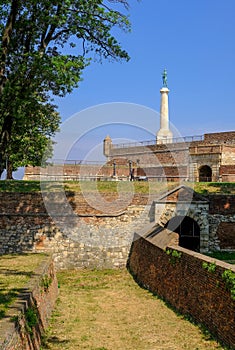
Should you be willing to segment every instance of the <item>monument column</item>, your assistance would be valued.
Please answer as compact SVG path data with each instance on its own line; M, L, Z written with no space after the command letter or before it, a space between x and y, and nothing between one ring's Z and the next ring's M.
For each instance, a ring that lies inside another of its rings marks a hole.
M160 116L160 128L158 132L157 133L157 142L158 144L163 143L172 143L172 137L173 135L169 128L169 117L168 98L169 90L167 86L167 73L165 69L162 75L163 79L163 86L160 91L161 95Z

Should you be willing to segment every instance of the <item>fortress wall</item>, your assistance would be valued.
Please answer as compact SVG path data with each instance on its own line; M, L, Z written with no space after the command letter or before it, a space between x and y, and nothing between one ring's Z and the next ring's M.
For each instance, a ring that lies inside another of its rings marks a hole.
M226 194L214 194L216 195L210 194L209 197L210 204L209 207L209 214L213 215L218 214L226 216L229 215L235 215L235 209L234 211L235 205L235 195L230 194L224 195Z
M222 276L225 271L230 269L235 275L235 268L234 266L173 245L168 245L169 254L158 246L147 240L137 236L132 246L128 262L129 269L139 284L162 298L184 315L190 316L198 323L205 326L212 334L222 342L234 349L235 347L235 333L234 324L235 302L231 297L231 291L227 288L226 283ZM216 264L214 272L208 269ZM171 254L174 250L174 256Z
M220 175L222 179L222 182L235 182L235 165L221 165L220 170Z
M163 145L155 145L153 146L144 147L116 148L112 149L110 154L111 158L122 158L129 159L144 166L145 165L153 166L156 165L162 166L167 165L171 165L175 164L177 165L188 164L188 160L189 156L187 147L174 147L171 145L167 146Z
M187 178L188 176L188 171L187 166L168 166L154 167L155 166L146 168L145 167L138 169L138 174L141 175L145 175L151 179L156 177L160 179L164 179L170 181L179 181L179 177Z
M229 131L231 132L227 132L209 133L204 135L204 142L215 143L222 143L226 142L231 143L235 143L235 131Z
M64 165L49 165L45 168L35 167L29 166L25 168L24 180L40 180L40 174L42 179L54 181L61 180L64 178L64 180L77 180L84 177L106 176L108 177L112 176L113 172L113 166L108 164L102 165L103 164L98 165L92 164L89 165L85 164L79 165L81 164L72 165L66 164Z
M233 165L233 169L235 170L235 147L224 145L223 148L223 150L221 164L224 165Z
M215 145L201 144L196 146L192 145L190 148L190 154L193 155L214 154L220 154L222 150L222 146L220 145Z
M129 252L134 232L155 221L153 201L157 196L153 196L148 200L148 195L135 194L131 200L111 194L104 194L97 198L97 194L84 198L82 193L68 192L64 198L59 192L45 194L45 200L50 209L48 213L43 200L41 193L0 193L0 254L20 252L25 251L48 252L54 256L57 269L91 267L108 268L125 266ZM235 215L234 210L235 196L210 195L210 209L208 218L209 224L209 246L210 250L219 249L234 249L234 239ZM98 206L104 199L104 204ZM102 205L107 207L102 211Z
M67 213L66 204L60 193L54 193L48 194L47 202L53 202L48 214L40 193L0 193L0 254L28 251L39 252L47 252L53 255L57 269L92 267L90 268L109 268L125 266L136 227L140 228L153 220L150 207L147 203L147 196L136 195L129 203L125 198L119 199L111 195L103 196L109 210L109 214L102 213L102 209L94 209L81 194L68 193L67 196L72 208L72 213ZM89 197L90 202L95 198ZM98 202L102 200L98 198Z
M235 249L235 214L234 210L235 206L235 195L220 195L209 195L209 225L210 231L209 244L209 248L213 250L215 249L218 250L222 249L233 250Z

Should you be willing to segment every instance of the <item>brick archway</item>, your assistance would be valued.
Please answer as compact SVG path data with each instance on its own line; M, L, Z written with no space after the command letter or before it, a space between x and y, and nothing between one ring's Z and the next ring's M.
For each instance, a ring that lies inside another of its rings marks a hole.
M182 217L180 218L189 217L188 221L193 220L198 225L200 233L199 244L199 249L195 247L193 248L203 252L208 251L209 233L209 226L208 217L209 207L209 203L208 199L196 193L190 188L182 185L167 193L158 199L155 203L155 222L162 226L162 227L166 227L167 223L171 220L176 217Z
M212 180L212 169L211 167L207 165L204 165L200 167L198 171L199 171L199 182L211 182Z
M182 247L195 251L200 251L200 228L198 224L195 220L188 216L174 216L166 223L165 228L166 228L171 231L176 232L179 236L179 245Z

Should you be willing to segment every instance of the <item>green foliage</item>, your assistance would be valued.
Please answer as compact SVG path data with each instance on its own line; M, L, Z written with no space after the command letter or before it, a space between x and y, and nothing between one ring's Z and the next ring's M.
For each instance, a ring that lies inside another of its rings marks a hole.
M222 277L225 281L227 289L230 290L231 294L231 299L235 301L235 273L233 271L229 270L225 270L222 275Z
M10 179L12 170L27 164L40 165L42 156L48 148L48 157L51 153L50 138L58 129L60 119L51 96L55 95L63 97L79 86L83 70L94 59L108 58L114 60L129 60L129 55L122 48L112 33L114 28L118 28L126 32L130 31L130 24L126 15L110 7L105 0L77 0L55 1L43 0L39 1L31 0L23 1L13 0L0 2L0 142L0 172L5 167L6 161ZM127 0L118 0L114 2L123 4L127 9Z
M216 252L212 252L205 254L207 255L214 258L231 263L235 263L235 252L233 251L214 251Z
M32 307L29 307L26 311L25 313L26 329L27 332L32 335L33 333L33 329L38 323L38 316L36 308Z
M170 261L173 265L174 264L181 259L182 253L177 251L178 250L167 249L165 250L166 254L170 257Z
M234 194L235 192L235 183L225 183L227 182L220 183L212 182L208 182L202 183L204 182L200 182L196 183L193 183L193 187L195 191L203 195L207 195L216 193L227 194ZM190 185L189 182L188 185Z
M43 289L44 292L47 292L52 282L52 278L47 275L44 275L41 280L40 285Z
M211 273L214 273L216 270L216 263L214 262L210 263L204 262L202 263L202 267L206 270Z

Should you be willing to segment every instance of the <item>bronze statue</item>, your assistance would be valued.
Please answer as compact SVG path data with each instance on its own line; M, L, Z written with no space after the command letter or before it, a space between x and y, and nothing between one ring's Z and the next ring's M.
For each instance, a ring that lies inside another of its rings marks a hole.
M162 74L163 86L163 87L167 87L167 71L165 68Z

